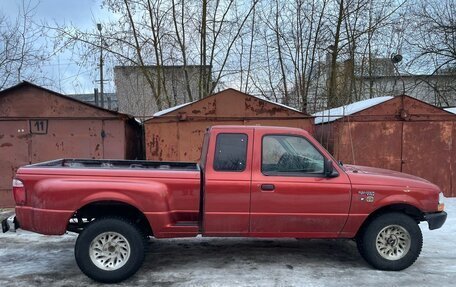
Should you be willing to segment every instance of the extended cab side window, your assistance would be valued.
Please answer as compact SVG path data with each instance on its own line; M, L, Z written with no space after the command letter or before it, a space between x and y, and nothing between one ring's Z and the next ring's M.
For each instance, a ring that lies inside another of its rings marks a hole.
M322 175L324 172L324 157L314 146L303 137L288 135L267 135L263 137L262 146L262 172L266 175Z
M245 170L246 161L247 153L247 134L222 133L217 135L215 152L213 168L217 171L239 172Z

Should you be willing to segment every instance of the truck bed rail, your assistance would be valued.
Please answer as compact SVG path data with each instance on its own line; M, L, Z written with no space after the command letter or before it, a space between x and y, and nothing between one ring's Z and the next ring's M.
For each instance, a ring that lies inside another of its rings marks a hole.
M199 167L197 163L187 162L168 162L154 161L130 160L88 159L59 159L55 160L49 161L24 166L26 167L61 168L83 168L121 169L148 169L171 170L181 170L198 171Z

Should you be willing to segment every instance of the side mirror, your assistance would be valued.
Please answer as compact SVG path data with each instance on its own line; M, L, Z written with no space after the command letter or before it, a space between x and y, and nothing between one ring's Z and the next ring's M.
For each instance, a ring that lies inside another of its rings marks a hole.
M337 177L339 175L337 171L335 170L334 169L332 160L325 159L324 162L324 173L325 177L330 177L328 178Z

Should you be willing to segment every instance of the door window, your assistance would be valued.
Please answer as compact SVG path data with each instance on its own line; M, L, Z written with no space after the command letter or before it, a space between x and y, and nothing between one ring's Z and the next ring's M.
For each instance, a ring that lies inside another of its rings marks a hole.
M263 174L268 175L323 175L324 171L324 157L312 144L303 137L286 135L267 135L263 137L262 146L262 170Z

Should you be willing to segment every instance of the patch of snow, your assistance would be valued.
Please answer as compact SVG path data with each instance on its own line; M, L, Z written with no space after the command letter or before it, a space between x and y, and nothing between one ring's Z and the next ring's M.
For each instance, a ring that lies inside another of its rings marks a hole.
M456 114L456 107L452 107L454 108L445 108L444 110L451 113Z
M251 95L253 97L257 98L257 99L265 101L272 104L280 106L287 109L291 110L301 113L303 112L295 108L288 106L284 104L272 101L262 97Z
M153 117L158 117L167 114L176 110L184 107L193 103L194 102L188 102L183 104L182 104L159 111L153 114Z
M255 238L218 238L206 237L151 240L144 264L138 272L131 278L117 286L209 286L213 287L230 286L322 286L326 287L355 286L405 286L424 287L436 285L440 287L454 286L456 278L456 242L454 238L456 233L456 198L445 198L445 209L448 213L448 219L441 229L429 230L426 222L420 224L424 239L424 245L420 256L415 264L405 270L396 272L375 270L368 265L357 252L355 243L351 240L306 240ZM21 230L16 233L0 233L0 260L3 264L0 270L0 286L68 286L83 287L100 285L86 277L76 265L73 250L77 234L71 233L61 236L45 236Z
M312 114L316 117L315 120L315 124L328 123L336 120L348 115L351 115L358 112L392 99L394 97L388 96L383 96L385 97L380 97L364 100L350 104L339 107L326 110Z

